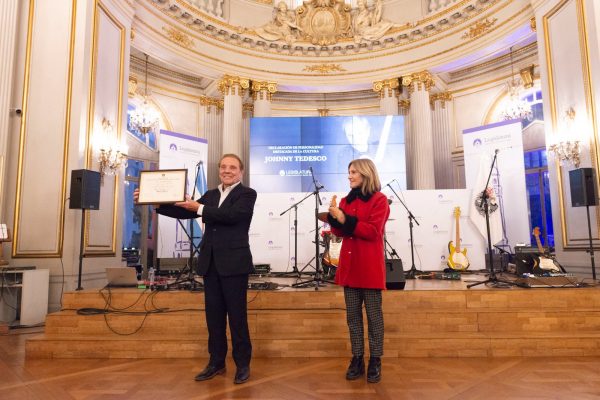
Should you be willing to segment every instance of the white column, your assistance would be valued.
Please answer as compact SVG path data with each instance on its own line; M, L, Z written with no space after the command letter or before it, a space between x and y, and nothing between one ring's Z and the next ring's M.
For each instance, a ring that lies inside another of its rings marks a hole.
M432 125L433 149L435 172L436 189L449 189L453 188L453 171L451 155L451 137L452 133L451 126L451 118L452 96L450 92L435 93L431 95L432 109Z
M277 85L275 82L259 81L252 81L252 94L254 102L253 107L253 115L256 117L271 117L271 106L272 96L277 90Z
M243 104L242 131L242 154L239 155L244 161L245 165L243 179L246 185L250 184L249 179L249 162L250 158L249 155L250 133L250 120L253 116L254 109L254 105L250 103Z
M0 69L0 222L4 222L3 214L3 210L5 187L5 166L7 154L7 146L9 126L9 116L16 115L15 111L8 111L16 106L11 103L11 99L13 78L15 46L15 40L17 28L18 2L11 0L0 0L0 26L2 26L2 34L0 34Z
M209 144L208 148L207 183L209 188L215 187L219 184L218 173L218 162L223 152L223 101L215 98L211 98L202 96L200 100L201 114L202 137L206 138Z
M373 90L379 93L380 99L380 115L398 115L398 107L399 83L399 79L395 78L379 81L375 81L373 84Z
M409 87L410 100L411 104L410 109L411 129L406 139L407 149L407 163L409 166L412 186L408 189L435 189L435 179L433 153L433 146L431 112L429 97L429 90L433 83L433 77L426 71L403 77L403 85Z
M410 128L410 112L409 114L410 106L410 99L400 99L398 102L399 115L404 116L404 124L405 146L406 168L406 182L407 188L412 188L412 181L410 171L410 164L408 161L409 150L406 141L409 136Z
M242 149L242 102L245 90L249 88L249 79L226 75L219 82L219 89L224 96L224 111L223 134L223 153L232 153L241 157Z

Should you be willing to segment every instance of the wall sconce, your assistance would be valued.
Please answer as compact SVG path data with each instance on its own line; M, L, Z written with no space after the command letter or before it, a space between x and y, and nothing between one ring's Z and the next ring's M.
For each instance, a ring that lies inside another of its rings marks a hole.
M551 145L549 149L560 162L562 164L572 164L575 168L579 168L580 162L580 142L576 140L572 142L570 141L556 143Z
M548 149L560 161L561 165L570 164L579 169L581 152L579 140L566 140L550 145ZM565 130L568 134L572 129L576 113L572 106L565 113L564 120L565 118Z
M99 170L102 180L105 175L114 175L122 166L126 164L127 158L127 147L115 141L113 135L113 128L111 122L107 119L103 117L102 124L102 135L96 135L96 142L95 147L99 149L98 161L99 163Z

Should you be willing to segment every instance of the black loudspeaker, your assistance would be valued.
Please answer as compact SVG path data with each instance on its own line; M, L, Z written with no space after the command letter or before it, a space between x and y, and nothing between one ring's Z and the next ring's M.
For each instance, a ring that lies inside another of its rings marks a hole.
M100 193L100 186L101 178L99 172L85 169L78 170L72 170L71 175L70 197L69 208L72 209L99 209Z
M386 271L386 288L389 290L400 290L404 289L405 285L405 278L402 266L402 259L385 259Z
M594 180L593 168L580 168L578 169L569 171L569 175L571 198L572 207L593 206L597 205L597 199Z

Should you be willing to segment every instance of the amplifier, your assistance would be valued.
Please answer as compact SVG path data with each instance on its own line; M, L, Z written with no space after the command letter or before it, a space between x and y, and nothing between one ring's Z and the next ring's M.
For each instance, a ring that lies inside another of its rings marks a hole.
M518 254L540 254L539 250L537 247L529 246L515 246L515 253ZM543 247L544 253L548 253L548 247Z
M271 269L270 264L254 264L254 273L253 271L252 275L267 275L270 273Z

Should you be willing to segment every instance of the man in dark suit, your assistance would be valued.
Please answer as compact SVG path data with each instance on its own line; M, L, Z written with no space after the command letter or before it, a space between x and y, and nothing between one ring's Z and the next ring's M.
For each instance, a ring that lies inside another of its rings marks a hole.
M208 190L197 202L191 199L171 205L163 205L156 209L157 213L175 218L186 219L201 217L205 226L200 248L197 274L204 276L205 313L209 336L208 349L211 357L206 368L194 378L198 381L207 380L225 372L225 360L227 352L226 324L228 318L232 341L232 354L237 368L234 381L237 385L246 382L250 375L250 363L252 350L247 319L247 298L248 276L253 270L252 254L250 250L248 234L257 195L256 191L241 184L244 165L240 158L233 154L224 154L219 163L219 175L221 183L216 189Z

